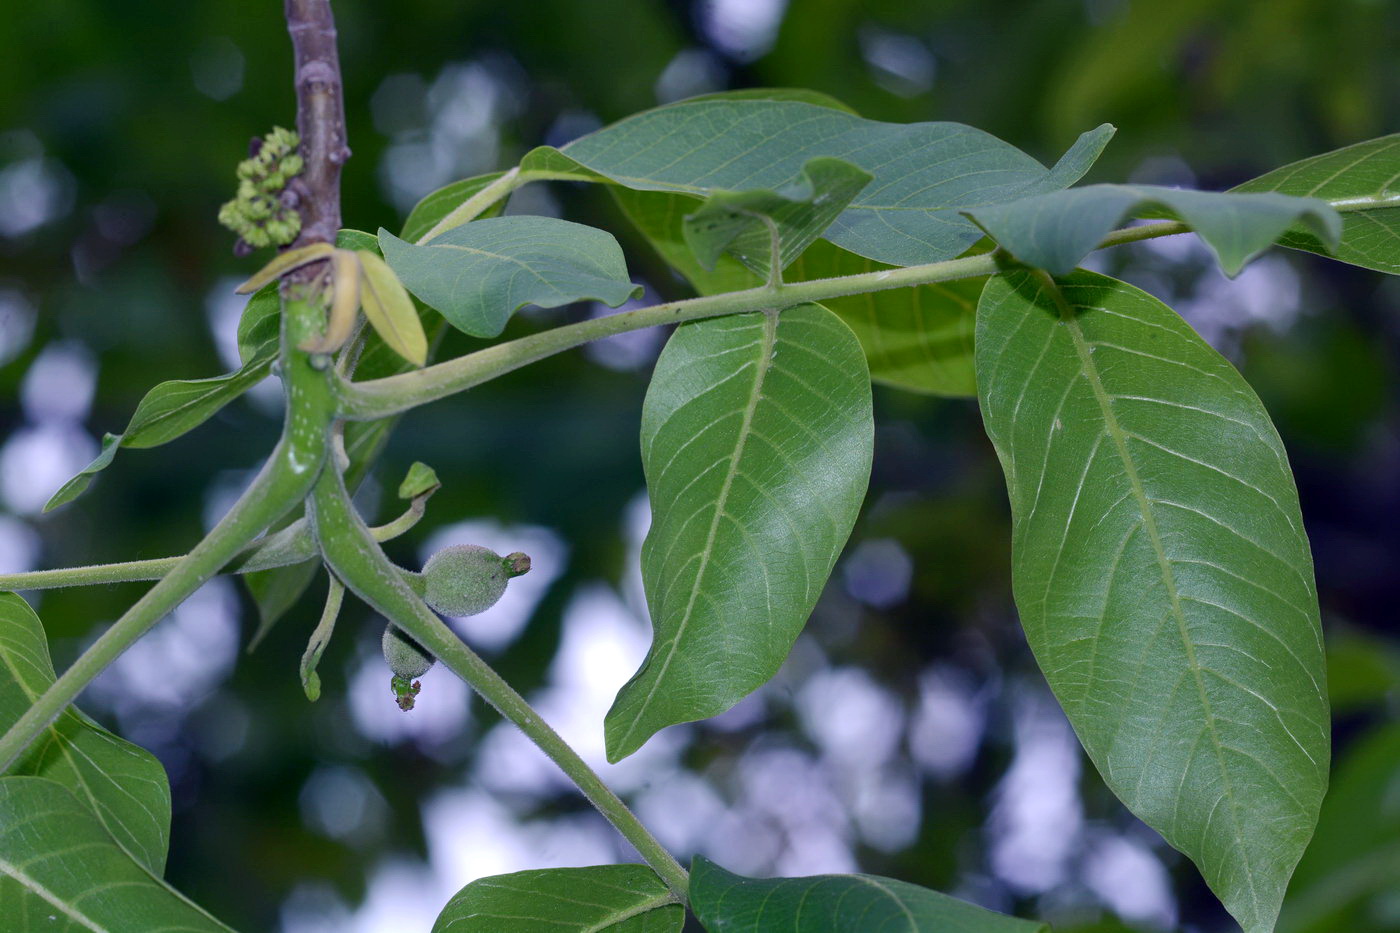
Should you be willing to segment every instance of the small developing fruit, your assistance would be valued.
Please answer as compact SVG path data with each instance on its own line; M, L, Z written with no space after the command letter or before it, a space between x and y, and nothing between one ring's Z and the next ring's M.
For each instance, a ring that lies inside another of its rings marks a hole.
M385 659L393 674L391 686L401 710L408 711L414 707L415 698L422 686L414 679L422 676L435 662L435 658L425 649L391 623L386 628L381 642Z
M486 611L500 599L510 578L526 573L530 567L530 557L519 552L503 557L487 548L477 545L455 545L440 550L429 559L423 570L424 600L437 612L450 616L470 616Z

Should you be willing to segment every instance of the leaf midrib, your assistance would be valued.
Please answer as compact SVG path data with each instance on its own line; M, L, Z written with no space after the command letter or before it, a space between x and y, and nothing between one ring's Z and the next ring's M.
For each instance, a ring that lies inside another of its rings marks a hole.
M1149 541L1159 566L1189 667L1195 683L1224 787L1224 795L1229 801L1236 848L1243 850L1243 844L1238 802L1224 757L1224 749L1215 724L1215 718L1181 605L1175 576L1161 540L1153 510L1138 473L1136 464L1127 448L1127 435L1119 424L1092 358L1080 324L1058 285L1052 281L1043 284L1049 291L1058 309L1060 320L1067 329L1079 358L1082 371L1091 388L1105 423L1106 430L1124 467L1124 472L1138 506ZM1255 910L1259 910L1259 899L1254 880L1254 868L1249 857L1241 858Z
M671 663L677 653L702 588L702 582L712 555L720 521L726 515L727 501L752 429L752 425L765 382L772 365L772 353L776 338L778 313L774 311L763 311L763 335L752 388L741 419L737 441L715 503L715 509L686 607L659 671L653 679L652 686L633 717L627 731L619 738L618 747L624 747L640 723L663 681Z
M9 876L24 888L55 908L71 920L80 924L94 933L112 933L106 928L99 925L84 914L78 911L43 885L33 879L12 863L0 857L0 875Z

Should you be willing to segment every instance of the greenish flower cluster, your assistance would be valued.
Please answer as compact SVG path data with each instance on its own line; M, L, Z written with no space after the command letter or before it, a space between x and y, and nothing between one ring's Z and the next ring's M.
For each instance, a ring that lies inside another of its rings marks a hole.
M281 194L288 181L303 170L303 160L297 149L299 138L296 132L275 126L271 133L259 142L253 155L239 164L237 170L239 185L237 196L221 207L218 217L220 223L234 232L252 248L288 245L295 240L301 229L300 215L294 208L282 203Z

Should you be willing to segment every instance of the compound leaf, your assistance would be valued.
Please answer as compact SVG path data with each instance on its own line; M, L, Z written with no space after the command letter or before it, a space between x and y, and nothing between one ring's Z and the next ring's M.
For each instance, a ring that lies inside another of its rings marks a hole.
M1013 583L1017 609L1037 660L1099 772L1129 808L1193 861L1247 933L1271 931L1288 881L1313 831L1327 782L1330 725L1322 644L1311 558L1286 453L1260 401L1236 371L1162 302L1125 283L1083 270L1057 282L1023 269L991 279L979 304L976 343L977 384L984 422L1006 473L1013 519Z
M662 727L718 714L769 679L782 663L811 611L850 532L868 484L874 438L868 370L855 336L836 316L818 305L801 305L778 314L761 312L687 324L677 329L659 359L642 411L642 454L652 508L652 525L642 550L642 572L655 641L640 669L619 693L604 723L608 756L613 762L631 753Z

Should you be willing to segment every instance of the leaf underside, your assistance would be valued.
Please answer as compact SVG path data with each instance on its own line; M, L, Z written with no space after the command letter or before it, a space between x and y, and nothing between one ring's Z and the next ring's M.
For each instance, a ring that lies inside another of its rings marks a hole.
M1052 170L1020 150L980 130L954 123L891 124L868 120L826 106L795 100L705 99L676 104L641 113L582 137L560 150L539 148L522 159L521 169L586 180L603 180L635 189L681 193L703 198L715 192L778 188L798 178L806 161L818 157L843 159L875 176L823 235L848 251L895 265L911 265L956 257L981 237L979 229L957 211L1060 189L1074 183L1092 164L1114 131L1107 124L1085 134Z
M975 278L829 299L822 303L853 329L866 353L873 380L907 390L947 396L975 396L972 349L976 302L986 278ZM700 295L714 294L758 286L762 279L731 256L720 256L713 271L700 266L681 235L684 219L700 202L692 197L665 192L639 191L614 186L613 194L626 215L668 264L684 276ZM870 272L891 268L819 239L808 247L786 270L785 280L791 282Z
M746 314L682 325L660 357L642 411L642 455L652 507L652 525L642 550L642 572L655 638L642 667L620 692L605 722L608 756L613 762L636 750L661 727L717 715L769 679L780 666L809 615L850 532L868 483L874 441L869 376L859 344L841 320L819 305L803 305L783 312Z
M1102 184L1069 189L967 211L1004 248L1024 264L1066 275L1113 230L1146 210L1166 208L1168 215L1185 221L1211 250L1227 274L1236 275L1246 263L1273 244L1295 223L1301 223L1327 243L1335 245L1341 232L1341 220L1327 202L1275 193L1223 193L1168 188L1159 186Z
M455 228L423 245L411 244L382 229L378 234L385 258L408 290L463 332L480 337L498 337L512 313L528 304L549 308L593 298L614 308L641 292L629 279L622 250L610 233L594 228L549 217L511 216L476 221Z
M979 305L976 347L979 399L987 429L1006 473L1014 524L1013 579L1017 608L1036 659L1101 775L1128 807L1191 859L1247 933L1271 931L1290 875L1311 835L1328 778L1329 721L1324 662L1311 560L1285 451L1260 402L1236 371L1164 304L1125 283L1083 271L1059 281L1063 308L1045 275L1021 270L992 279Z

